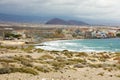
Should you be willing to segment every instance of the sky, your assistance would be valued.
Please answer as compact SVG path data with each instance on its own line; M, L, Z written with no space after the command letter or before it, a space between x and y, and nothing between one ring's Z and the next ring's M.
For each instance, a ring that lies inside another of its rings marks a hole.
M72 17L78 19L84 19L97 21L104 22L105 19L106 23L110 21L111 22L116 23L120 22L120 0L0 0L0 13L10 14L23 15L40 16L51 16L55 17L57 16L68 17Z

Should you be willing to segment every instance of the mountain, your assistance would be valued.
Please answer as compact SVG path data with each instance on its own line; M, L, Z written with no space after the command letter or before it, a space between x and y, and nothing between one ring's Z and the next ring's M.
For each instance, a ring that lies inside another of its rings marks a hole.
M55 19L52 19L46 22L46 24L61 25L88 25L88 24L82 21L70 20L66 21L62 19L57 18L53 18Z
M18 15L8 14L0 13L0 22L14 22L27 23L41 23L45 24L43 23L50 24L63 25L89 25L87 23L80 21L73 20L69 20L67 21L59 18L55 18L50 20L49 19L53 17L44 16L40 17L42 16L36 16L22 15ZM70 18L62 17L68 19Z
M70 20L67 22L71 25L89 25L89 24L82 21Z
M45 23L49 18L37 16L30 16L16 15L8 14L0 13L0 21L2 21L7 22L5 21L10 22L22 22L35 23Z
M56 24L61 25L66 25L70 24L66 21L58 18L53 18L55 19L52 19L45 23L48 24L55 24L58 25Z

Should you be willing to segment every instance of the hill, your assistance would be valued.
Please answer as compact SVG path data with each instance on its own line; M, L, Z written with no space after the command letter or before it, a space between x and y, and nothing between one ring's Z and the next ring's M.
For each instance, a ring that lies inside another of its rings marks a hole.
M57 18L53 18L55 19L52 19L46 22L46 24L61 25L88 25L88 24L82 21L72 20L66 21L62 19Z
M54 24L62 25L66 25L70 24L66 21L58 18L53 18L55 19L52 19L45 23L48 24Z
M71 25L90 25L87 23L82 21L70 20L67 22Z

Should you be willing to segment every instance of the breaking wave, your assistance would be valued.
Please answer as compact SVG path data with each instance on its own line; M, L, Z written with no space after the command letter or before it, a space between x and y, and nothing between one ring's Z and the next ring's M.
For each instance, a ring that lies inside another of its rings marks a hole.
M41 43L43 46L41 46L37 45L36 48L39 48L47 50L57 50L59 51L66 50L80 52L120 52L120 39L118 38L114 38L116 39L94 39L80 40L63 40L53 41Z

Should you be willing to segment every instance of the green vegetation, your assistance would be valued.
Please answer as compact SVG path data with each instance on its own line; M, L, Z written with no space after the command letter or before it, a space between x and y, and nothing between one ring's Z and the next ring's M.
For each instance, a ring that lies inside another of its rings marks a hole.
M117 33L116 36L119 37L120 37L120 33Z
M23 35L17 34L9 33L5 33L5 38L18 38L18 39Z

